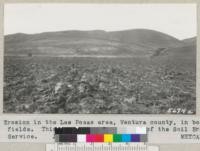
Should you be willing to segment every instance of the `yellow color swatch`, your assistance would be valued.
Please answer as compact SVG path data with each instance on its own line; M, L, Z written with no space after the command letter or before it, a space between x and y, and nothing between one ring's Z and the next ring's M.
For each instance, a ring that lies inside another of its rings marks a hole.
M104 134L104 142L113 142L113 135L111 134Z

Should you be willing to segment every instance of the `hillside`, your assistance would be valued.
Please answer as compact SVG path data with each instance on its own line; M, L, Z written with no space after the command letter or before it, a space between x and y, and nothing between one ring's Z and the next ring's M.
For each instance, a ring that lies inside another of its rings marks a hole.
M164 47L162 48L173 47L177 47L182 45L182 42L175 38L171 36L157 31L145 29L139 29L135 30L127 30L123 31L111 32L112 37L118 37L116 38L120 40L119 41L131 44L138 44L150 47L153 49L159 48Z
M194 60L192 61L197 62L195 61L196 57L196 37L192 38L190 38L182 41L184 41L184 46L175 48L174 49L170 49L167 51L171 58L176 59L180 58L185 59Z
M183 40L183 41L185 44L186 45L196 45L197 39L197 37L191 37L193 38L188 38Z
M154 50L159 48L178 47L184 43L175 38L160 32L144 29L136 29L134 30L128 30L111 32L107 32L102 30L86 31L81 31L75 30L69 31L49 32L29 35L20 33L16 34L10 35L5 36L5 54L23 55L24 54L31 53L37 55L99 55L107 55L122 56L127 55L142 56L151 54Z
M162 50L162 48L156 57L155 58L155 54L153 57L155 62L161 62L164 64L172 66L175 68L177 67L177 68L192 72L195 72L196 68L196 47L196 38L189 38L191 39L184 40L183 39L184 43L182 46L174 48L167 48Z

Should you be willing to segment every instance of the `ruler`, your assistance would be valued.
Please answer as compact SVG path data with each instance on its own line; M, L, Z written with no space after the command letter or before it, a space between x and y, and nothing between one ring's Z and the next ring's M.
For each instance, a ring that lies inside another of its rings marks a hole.
M147 151L147 147L146 143L55 143L53 144L47 144L46 149L46 151Z

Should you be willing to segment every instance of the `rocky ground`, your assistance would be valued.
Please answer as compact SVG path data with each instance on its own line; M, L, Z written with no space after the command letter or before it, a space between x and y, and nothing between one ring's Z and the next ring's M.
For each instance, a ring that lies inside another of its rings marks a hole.
M156 114L160 113L167 114L170 108L185 110L184 114L191 114L195 113L196 102L195 83L196 74L195 70L188 70L180 67L184 65L177 64L173 62L152 61L151 58L79 58L39 57L5 57L4 74L4 113L69 113L73 114L86 113L96 114L105 113L144 114Z

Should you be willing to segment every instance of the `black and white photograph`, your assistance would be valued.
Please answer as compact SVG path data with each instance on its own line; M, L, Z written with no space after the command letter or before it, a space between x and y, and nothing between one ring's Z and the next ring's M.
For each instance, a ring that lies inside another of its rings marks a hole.
M196 4L175 4L156 4L152 3L146 4L111 4L49 3L12 3L4 5L4 72L3 95L3 112L7 114L11 113L18 114L187 114L196 114L196 61L197 19Z

